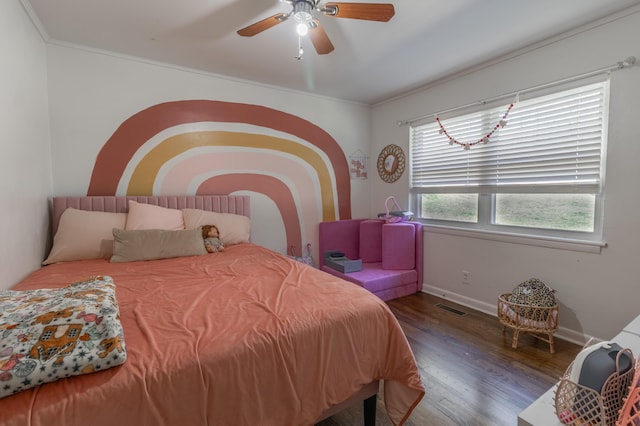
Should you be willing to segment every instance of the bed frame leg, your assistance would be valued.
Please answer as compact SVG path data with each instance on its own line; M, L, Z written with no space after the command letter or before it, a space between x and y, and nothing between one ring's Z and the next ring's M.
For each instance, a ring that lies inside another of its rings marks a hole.
M375 426L376 414L377 393L376 394L364 400L364 426Z

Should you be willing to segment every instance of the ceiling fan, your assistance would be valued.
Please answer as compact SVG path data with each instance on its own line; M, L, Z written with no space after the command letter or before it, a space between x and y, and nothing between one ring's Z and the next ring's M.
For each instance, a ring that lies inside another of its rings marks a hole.
M387 22L393 17L395 12L393 4L371 3L358 3L330 2L319 6L320 0L280 0L291 5L292 9L290 13L278 13L248 26L237 31L240 36L252 37L291 18L297 23L297 31L300 36L309 35L318 54L327 54L334 50L334 47L318 19L314 18L313 11L317 11L331 17Z

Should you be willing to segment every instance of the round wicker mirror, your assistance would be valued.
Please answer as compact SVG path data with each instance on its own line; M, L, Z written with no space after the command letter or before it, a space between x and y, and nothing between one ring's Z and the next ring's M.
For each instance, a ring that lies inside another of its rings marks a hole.
M394 144L390 144L383 148L379 155L377 162L377 167L380 178L387 183L392 183L398 180L402 175L405 169L405 158L404 153L400 147Z

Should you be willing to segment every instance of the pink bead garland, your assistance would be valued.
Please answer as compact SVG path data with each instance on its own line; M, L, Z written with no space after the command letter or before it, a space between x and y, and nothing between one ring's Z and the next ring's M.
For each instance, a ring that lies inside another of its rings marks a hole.
M511 110L514 106L514 103L511 103L508 107L502 118L493 128L490 132L480 139L474 142L469 142L467 143L458 141L450 135L444 127L439 117L436 117L436 121L438 122L440 129L440 134L444 134L448 137L450 145L456 144L462 146L465 150L469 150L471 146L481 143L487 144L490 138L497 129L502 127L503 128L506 126L507 122L506 120Z

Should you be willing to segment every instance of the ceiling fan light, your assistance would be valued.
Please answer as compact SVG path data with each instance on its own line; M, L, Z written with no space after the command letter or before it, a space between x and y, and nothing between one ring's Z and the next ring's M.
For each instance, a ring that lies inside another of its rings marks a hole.
M305 36L308 34L309 30L309 28L307 24L303 22L300 22L296 27L297 34L301 36Z

